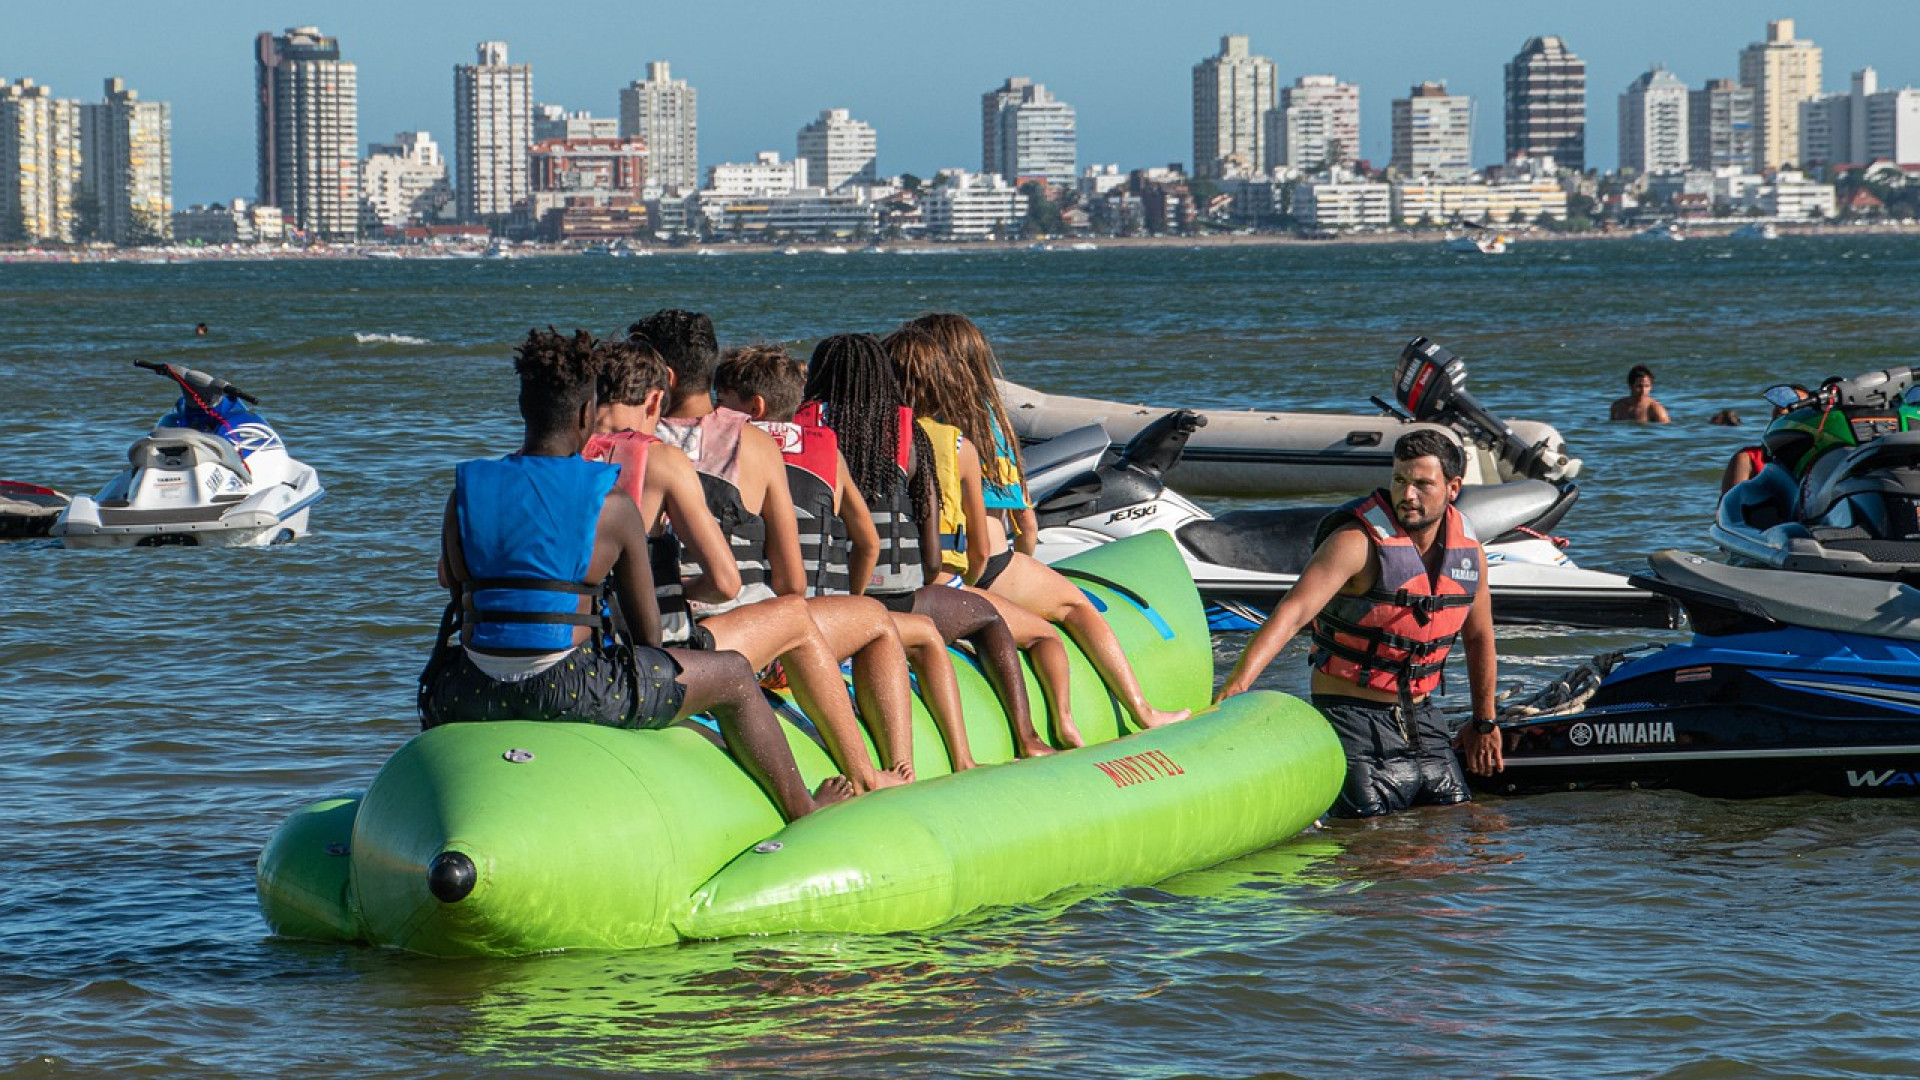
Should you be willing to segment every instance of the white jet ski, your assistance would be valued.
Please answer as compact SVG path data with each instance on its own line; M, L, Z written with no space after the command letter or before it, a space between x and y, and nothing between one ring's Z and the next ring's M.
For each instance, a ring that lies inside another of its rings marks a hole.
M1039 521L1036 556L1047 563L1152 528L1172 533L1179 544L1217 629L1246 629L1258 623L1298 579L1312 553L1315 530L1333 505L1238 511L1215 517L1168 487L1163 478L1179 457L1190 434L1207 420L1191 410L1177 410L1144 427L1116 458L1102 462L1107 436L1096 427L1073 432L1026 450L1029 489ZM1502 624L1677 628L1680 613L1671 600L1633 585L1626 576L1577 567L1550 533L1578 497L1577 486L1521 479L1510 483L1464 488L1455 503L1485 545L1495 620Z
M136 360L136 365L173 380L182 391L174 410L128 449L129 465L96 494L75 496L50 532L69 548L119 548L173 545L238 547L288 543L308 533L309 508L325 494L314 469L290 457L278 433L248 406L258 400L222 379L169 364Z

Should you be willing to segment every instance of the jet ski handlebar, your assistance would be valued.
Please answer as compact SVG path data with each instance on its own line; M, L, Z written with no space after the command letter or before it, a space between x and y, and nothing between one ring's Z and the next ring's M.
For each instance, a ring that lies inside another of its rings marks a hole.
M1415 338L1403 349L1395 370L1395 395L1412 419L1445 424L1489 442L1519 477L1557 481L1568 478L1579 463L1545 439L1529 445L1508 424L1491 414L1465 390L1467 374L1465 359L1423 336Z
M196 395L210 397L216 400L223 396L236 398L251 404L259 404L258 399L226 381L196 370L153 361L135 360L134 366L155 372L171 379Z
M1193 409L1178 409L1163 414L1139 430L1119 453L1117 464L1123 468L1131 468L1162 476L1178 462L1193 432L1207 424L1207 417Z
M1828 409L1854 407L1881 408L1902 404L1915 386L1915 373L1911 367L1898 366L1843 379L1828 379L1808 400Z

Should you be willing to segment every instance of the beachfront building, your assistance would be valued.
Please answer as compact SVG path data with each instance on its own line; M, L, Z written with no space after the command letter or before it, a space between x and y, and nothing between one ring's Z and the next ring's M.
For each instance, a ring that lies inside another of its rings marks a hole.
M1195 177L1218 178L1231 171L1250 172L1265 169L1269 163L1266 141L1269 114L1277 107L1277 68L1272 60L1249 52L1249 38L1243 34L1222 36L1220 52L1199 62L1193 69L1193 168Z
M1688 114L1689 136L1689 162L1692 167L1717 172L1728 170L1744 173L1752 168L1755 155L1754 91L1730 79L1715 79L1690 92Z
M584 110L570 112L560 105L536 103L533 108L531 141L598 139L620 139L619 117L597 117Z
M808 162L799 158L783 162L776 151L762 151L753 163L724 163L713 166L709 171L708 182L701 195L719 200L746 199L784 194L808 186Z
M796 157L806 161L809 176L814 184L829 191L836 191L851 186L869 186L877 183L877 134L870 125L852 118L848 109L827 109L798 132Z
M1677 172L1685 169L1689 161L1689 90L1683 81L1663 67L1657 66L1635 79L1621 96L1619 102L1619 161L1621 169L1641 174Z
M1489 184L1479 183L1443 183L1397 182L1393 184L1393 218L1406 224L1469 224L1500 225L1517 222L1531 222L1543 217L1563 220L1567 215L1567 194L1557 181L1540 179L1528 181Z
M1087 165L1081 171L1076 183L1076 192L1082 201L1100 198L1117 189L1125 189L1131 175L1116 164Z
M962 170L949 169L940 172L934 184L923 193L921 202L927 236L952 240L980 240L1016 233L1027 215L1028 196L999 175L970 174Z
M1292 213L1302 227L1325 230L1387 227L1394 221L1394 190L1391 184L1350 180L1300 183L1293 186Z
M1586 63L1569 50L1559 36L1531 37L1505 68L1505 159L1551 157L1562 167L1579 173L1585 170L1586 88Z
M143 101L118 78L106 79L104 101L81 105L81 180L75 196L77 222L91 218L90 237L119 245L152 245L171 240L172 192L170 108L166 102Z
M529 149L529 216L541 237L555 242L603 240L633 236L648 229L649 219L646 207L648 148L640 139L606 139L552 140L537 142Z
M509 63L507 44L498 40L478 43L475 63L454 66L456 140L456 183L459 218L466 223L501 223L530 195L528 149L533 140L533 98L531 65Z
M357 67L342 59L338 41L309 26L292 28L278 36L263 32L256 37L257 186L259 202L280 207L290 229L311 240L352 242L357 236L359 215L359 156L357 118Z
M1278 108L1269 113L1266 146L1269 157L1266 167L1315 171L1354 164L1358 159L1360 131L1360 87L1342 82L1330 75L1299 76L1294 85L1281 88Z
M250 204L240 198L229 202L193 206L172 212L171 225L174 242L217 246L237 244L279 244L285 239L284 215L278 206Z
M438 220L454 197L445 160L427 131L399 132L391 143L369 145L368 154L361 164L360 186L362 202L361 225L364 235L414 224L425 224Z
M778 194L728 197L702 195L699 206L712 234L745 240L832 239L864 239L878 233L881 203L874 198L877 189L864 186L851 186L838 190L807 186Z
M649 62L645 79L635 81L620 92L619 138L642 141L648 149L651 191L694 191L699 185L697 93L684 79L672 79L667 62Z
M1754 92L1756 132L1753 165L1754 172L1769 172L1793 163L1799 152L1799 103L1815 98L1820 92L1822 77L1822 50L1810 41L1794 38L1795 24L1791 18L1768 22L1766 40L1749 45L1739 56L1739 82Z
M1458 180L1472 175L1472 101L1468 96L1448 94L1444 83L1426 82L1413 86L1408 97L1392 100L1392 139L1391 166L1401 177Z
M78 101L56 99L48 88L26 79L11 83L0 79L0 242L74 242L77 222L75 194L80 182L82 157L81 112Z
M1076 110L1050 95L1044 86L1023 77L1009 77L1001 88L989 92L982 97L983 173L999 175L1015 185L1034 179L1063 188L1073 185L1077 168Z
M1899 163L1920 162L1920 89L1879 90L1876 70L1866 67L1852 76L1849 92L1823 96L1800 104L1800 162L1807 171L1841 165L1889 161Z

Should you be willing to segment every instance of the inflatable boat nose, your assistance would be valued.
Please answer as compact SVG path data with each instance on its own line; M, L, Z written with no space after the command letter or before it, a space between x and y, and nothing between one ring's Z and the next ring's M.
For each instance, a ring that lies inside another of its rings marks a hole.
M463 853L456 851L443 851L432 859L428 867L428 886L431 894L444 903L451 904L465 899L473 890L477 881L477 870L470 858Z

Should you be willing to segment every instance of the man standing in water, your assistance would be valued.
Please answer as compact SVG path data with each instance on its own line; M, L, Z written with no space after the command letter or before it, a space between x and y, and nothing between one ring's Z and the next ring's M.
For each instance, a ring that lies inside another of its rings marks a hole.
M1464 463L1460 447L1438 432L1422 429L1396 442L1391 487L1341 508L1321 522L1314 554L1295 585L1252 639L1215 700L1245 692L1294 636L1311 622L1312 699L1341 739L1348 763L1346 783L1332 811L1338 816L1363 817L1392 813L1420 804L1454 804L1471 800L1451 736L1431 700L1455 637L1464 639L1473 719L1457 735L1471 772L1488 776L1503 768L1501 732L1493 722L1497 664L1484 552L1452 502L1461 488Z
M1650 369L1644 365L1634 365L1627 373L1628 395L1618 399L1611 406L1609 419L1613 421L1627 421L1643 423L1667 423L1671 420L1665 407L1652 396L1654 377Z

